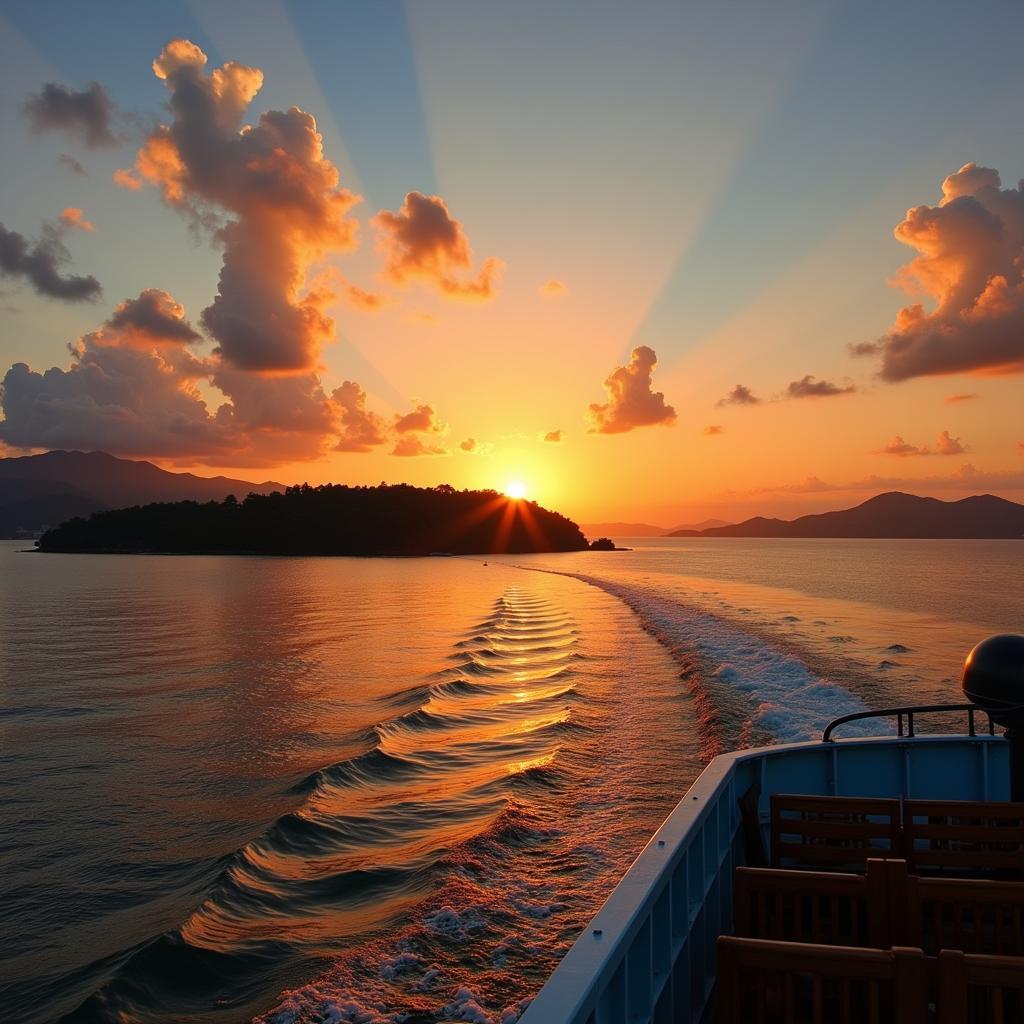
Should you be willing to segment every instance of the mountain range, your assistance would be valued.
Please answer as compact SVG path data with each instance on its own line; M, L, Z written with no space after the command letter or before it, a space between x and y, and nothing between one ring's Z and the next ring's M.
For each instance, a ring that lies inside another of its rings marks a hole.
M843 538L890 538L981 539L1024 538L1024 506L989 494L977 495L950 502L898 492L888 492L876 496L852 508L820 514L808 515L789 521L758 516L737 524L701 530L676 530L671 536L708 537Z
M38 455L0 459L0 537L29 537L75 516L85 516L97 511L158 502L223 500L231 492L241 499L250 492L265 493L284 490L284 485L273 481L256 483L219 476L210 478L165 471L149 462L121 459L102 452L52 451Z
M718 519L708 519L698 523L681 525L670 529L645 523L613 522L605 522L584 524L581 528L590 537L608 536L613 537L647 537L672 535L677 531L684 530L697 532L710 528L730 525L727 521Z

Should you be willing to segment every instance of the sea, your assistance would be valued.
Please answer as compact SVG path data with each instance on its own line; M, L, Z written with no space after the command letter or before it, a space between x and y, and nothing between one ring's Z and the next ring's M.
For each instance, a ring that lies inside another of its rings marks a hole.
M191 557L40 554L0 541L0 1017L13 1021L312 1024L460 1021L512 1024L650 836L712 756L740 746L813 739L833 716L892 705L957 701L963 657L992 632L1024 632L1024 543L1013 541L647 539L619 540L629 551L408 559Z

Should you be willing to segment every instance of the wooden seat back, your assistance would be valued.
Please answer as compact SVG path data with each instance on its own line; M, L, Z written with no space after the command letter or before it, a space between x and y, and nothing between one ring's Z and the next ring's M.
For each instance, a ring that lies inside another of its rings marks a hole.
M939 953L937 964L938 986L938 1011L937 1024L1019 1024L1024 1018L1024 961L1015 957L967 954L960 951L944 950Z
M833 1024L859 1024L862 1020L882 1024L925 1024L927 1011L927 980L925 960L920 950L901 948L882 950L806 944L723 936L718 940L716 1000L719 1024Z
M920 800L904 800L902 817L903 854L913 872L936 869L990 872L997 870L1024 873L1024 803Z
M771 798L771 861L773 868L802 865L840 869L846 867L862 868L868 858L901 857L900 802L892 799L852 798L773 794Z
M907 877L905 893L905 925L895 940L904 944L919 946L929 955L936 955L941 949L955 949L970 953L1016 956L1024 955L1024 882L911 876Z
M866 875L844 873L737 867L734 874L734 928L736 936L849 946L883 948L890 947L885 878L878 870L869 870Z

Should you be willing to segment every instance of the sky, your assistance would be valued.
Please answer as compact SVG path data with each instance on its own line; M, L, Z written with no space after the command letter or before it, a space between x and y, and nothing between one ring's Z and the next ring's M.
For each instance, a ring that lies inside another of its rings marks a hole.
M1017 3L675 3L283 2L1 2L0 18L0 455L77 448L154 461L165 468L254 480L509 487L580 520L662 524L825 511L895 488L948 499L986 492L1024 501L1024 135L1020 130L1024 5Z

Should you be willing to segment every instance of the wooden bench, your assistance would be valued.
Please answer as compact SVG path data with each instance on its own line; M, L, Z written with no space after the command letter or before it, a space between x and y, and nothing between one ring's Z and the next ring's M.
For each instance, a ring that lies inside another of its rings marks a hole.
M1024 960L1014 957L966 954L960 951L942 950L937 958L938 1024L1019 1024L1024 1018Z
M947 947L973 953L1024 955L1024 883L909 875L905 860L868 859L865 874L738 867L734 874L734 932L742 937L877 948L896 946L919 946L930 956Z
M922 800L904 800L902 810L903 855L913 871L941 870L1024 873L1024 804L988 802Z
M928 1009L926 960L920 949L895 948L890 950L858 949L842 946L805 944L723 936L717 942L716 1003L719 1024L859 1024L925 1024Z
M773 867L802 866L863 869L868 858L901 857L900 800L773 794L771 798L771 863Z

